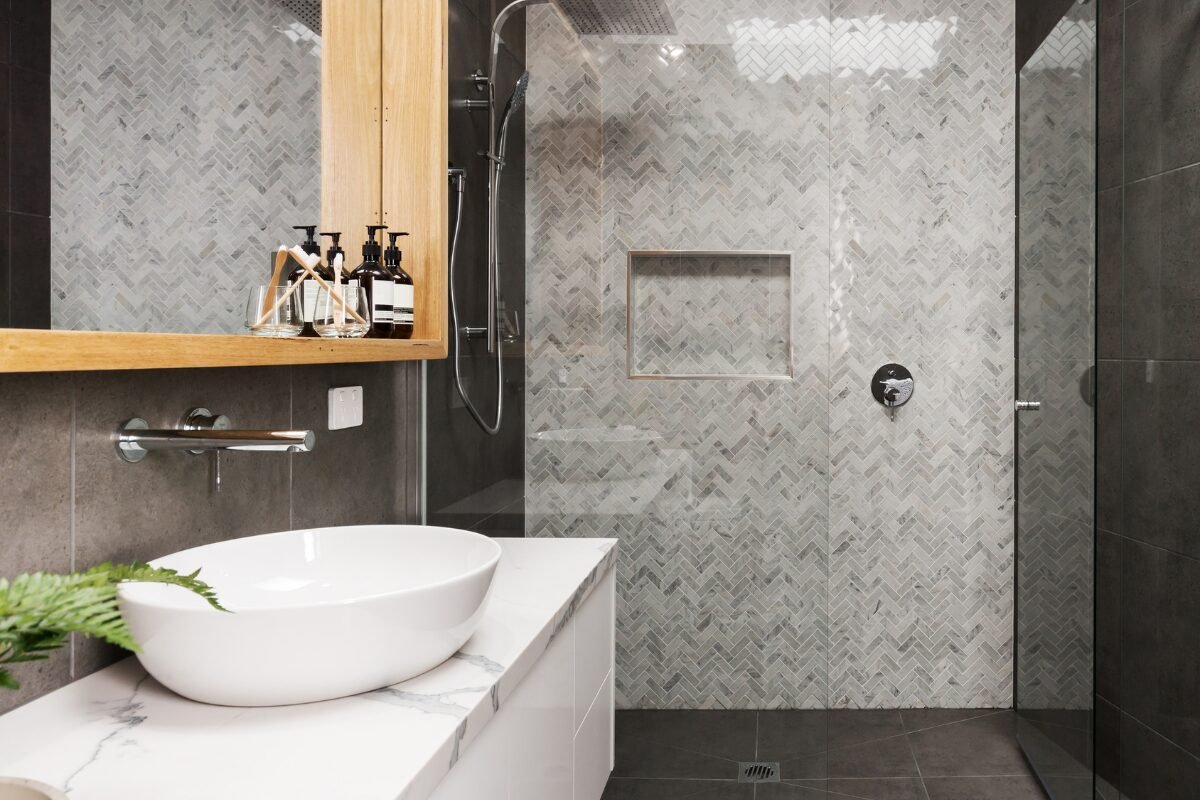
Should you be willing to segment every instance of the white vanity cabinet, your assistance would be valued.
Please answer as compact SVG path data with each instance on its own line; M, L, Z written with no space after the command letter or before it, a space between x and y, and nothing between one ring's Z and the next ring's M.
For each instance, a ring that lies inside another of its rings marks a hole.
M610 570L509 697L500 697L501 708L485 726L432 795L433 800L599 800L613 766L614 686L614 575Z

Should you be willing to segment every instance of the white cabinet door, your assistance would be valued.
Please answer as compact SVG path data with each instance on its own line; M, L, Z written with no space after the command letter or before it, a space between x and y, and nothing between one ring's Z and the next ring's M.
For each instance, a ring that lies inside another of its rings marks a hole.
M508 783L507 744L504 733L506 726L502 715L497 715L484 728L431 796L431 800L509 800Z
M584 718L608 676L612 672L614 651L614 576L611 571L601 581L572 620L575 631L575 726L577 731L581 727Z
M511 722L505 726L509 747L509 789L512 800L571 800L573 793L573 641L573 630L568 626L553 641L542 658L501 709L501 714L511 714Z
M604 684L586 715L575 740L574 779L574 800L601 800L612 766L613 706L613 690L612 673L610 672Z

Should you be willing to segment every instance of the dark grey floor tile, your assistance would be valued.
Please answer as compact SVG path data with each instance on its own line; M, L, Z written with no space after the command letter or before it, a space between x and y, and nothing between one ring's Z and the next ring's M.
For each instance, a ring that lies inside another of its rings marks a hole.
M828 778L886 778L919 776L918 767L908 742L903 734L859 744L835 748L827 752L781 761L781 776L788 780L802 780Z
M1200 628L1195 624L1200 615L1200 561L1126 539L1122 552L1123 586L1128 587L1121 599L1120 637L1120 708L1196 756L1200 756L1200 677L1195 668L1197 655L1200 651ZM1187 536L1195 539L1194 528Z
M1010 777L970 778L925 778L925 784L930 800L1047 800L1035 778L1027 776Z
M1082 778L1091 776L1091 754L1092 750L1090 716L1088 727L1082 730L1067 726L1050 724L1018 716L1018 741L1028 762L1041 777L1052 776L1063 778ZM1052 714L1043 718L1055 718Z
M899 712L901 716L905 730L911 732L931 728L997 713L997 709L961 709L932 708L928 709L904 709Z
M1015 716L1009 711L908 734L922 776L1001 776L1022 775L1028 772L1027 764L1016 742L1015 731Z
M757 757L762 760L777 761L825 752L829 745L829 712L821 710L780 710L758 712L758 726Z
M616 763L614 774L622 777L736 779L737 761L755 759L756 711L712 711L638 710L618 712L616 718Z
M834 800L848 800L852 798L860 800L928 800L920 778L890 778L884 779L872 778L870 779L839 779L824 781L805 781L789 782L785 785L808 790L817 796ZM756 800L765 800L761 788ZM824 791L823 795L815 794L819 791Z
M1055 800L1095 800L1095 795L1093 789L1093 781L1091 777L1044 776L1043 780L1048 791Z
M830 748L837 748L849 745L856 745L901 734L905 731L899 710L855 710L839 710L829 711L829 736Z
M786 784L782 783L768 784L759 784L756 788L755 800L832 800L833 796L826 790L824 781L815 781L810 784Z
M611 778L601 800L680 800L695 798L702 800L754 800L753 784L740 784L735 781L633 779L627 778Z

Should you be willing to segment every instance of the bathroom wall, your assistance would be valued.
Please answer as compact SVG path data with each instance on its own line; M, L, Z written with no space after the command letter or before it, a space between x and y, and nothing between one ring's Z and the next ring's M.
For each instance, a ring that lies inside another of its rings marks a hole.
M1101 4L1100 187L1098 226L1098 321L1099 379L1097 453L1097 767L1102 797L1165 800L1193 797L1200 780L1200 625L1200 538L1196 531L1200 424L1196 401L1200 394L1200 287L1196 282L1195 258L1200 249L1200 108L1195 101L1200 88L1199 4L1166 0Z
M51 301L50 263L50 15L49 2L0 1L0 327L46 328L49 324Z
M416 443L409 409L416 409L417 365L364 365L30 375L0 374L0 415L6 434L0 441L0 578L35 570L64 571L108 560L146 560L189 547L252 534L310 526L411 521L413 517ZM171 453L154 453L137 465L119 460L109 437L121 422L138 415L156 426L173 427L184 413L199 405L230 416L236 425L252 428L311 429L317 432L317 449L305 455L230 453L220 457L221 490L215 490L213 457ZM92 641L76 639L72 648L55 653L48 661L16 666L15 674L23 686L17 693L0 691L0 713L90 673L120 656L115 650ZM335 432L327 431L327 389L348 384L365 387L365 425Z
M1008 706L1012 699L1013 453L1013 7L999 0L962 4L825 0L703 3L669 2L679 35L660 39L578 39L550 9L531 9L528 174L528 531L534 536L616 536L622 540L617 692L624 707L787 707ZM892 422L869 394L872 374L890 360L907 364L916 376L916 397ZM790 254L790 269L745 259L680 257L642 273L627 257L635 250L767 251ZM753 378L731 367L777 363L782 340L783 366ZM652 363L657 378L630 379L630 366ZM709 354L706 379L694 378L697 352ZM630 320L626 293L633 282L635 319Z
M291 226L320 222L320 78L319 3L286 3L279 0L164 0L148 3L144 0L13 2L13 7L53 7L52 110L53 241L52 246L52 327L66 329L233 333L243 329L247 288L269 275L274 251L281 243L297 241ZM354 254L363 232L348 230L344 244Z
M492 535L523 536L524 532L524 310L525 283L524 224L524 110L520 110L511 123L505 182L501 186L500 224L501 296L507 316L504 349L504 406L502 427L497 436L486 435L470 416L454 386L454 359L427 364L428 487L426 517L429 524L467 528ZM450 65L449 120L451 164L467 171L463 220L456 257L454 282L462 326L483 327L486 323L486 284L487 166L480 153L488 149L488 111L467 110L464 100L487 98L470 78L475 71L486 73L489 67L491 26L496 12L504 5L498 0L450 0ZM464 386L486 419L494 420L496 404L495 358L488 355L484 340L460 338L456 345L462 348L461 369ZM524 18L520 12L506 26L497 79L497 102L502 111L524 66Z

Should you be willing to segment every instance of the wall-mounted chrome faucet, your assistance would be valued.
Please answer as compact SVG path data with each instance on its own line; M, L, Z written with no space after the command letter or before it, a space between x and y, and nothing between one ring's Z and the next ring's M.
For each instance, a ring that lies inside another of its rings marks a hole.
M253 430L233 430L229 418L223 415L215 415L206 408L195 408L185 416L179 429L150 429L145 419L135 418L124 423L113 436L118 454L123 460L132 463L140 462L152 450L180 450L195 454L212 451L297 452L310 452L315 446L315 433L310 430L288 431Z

